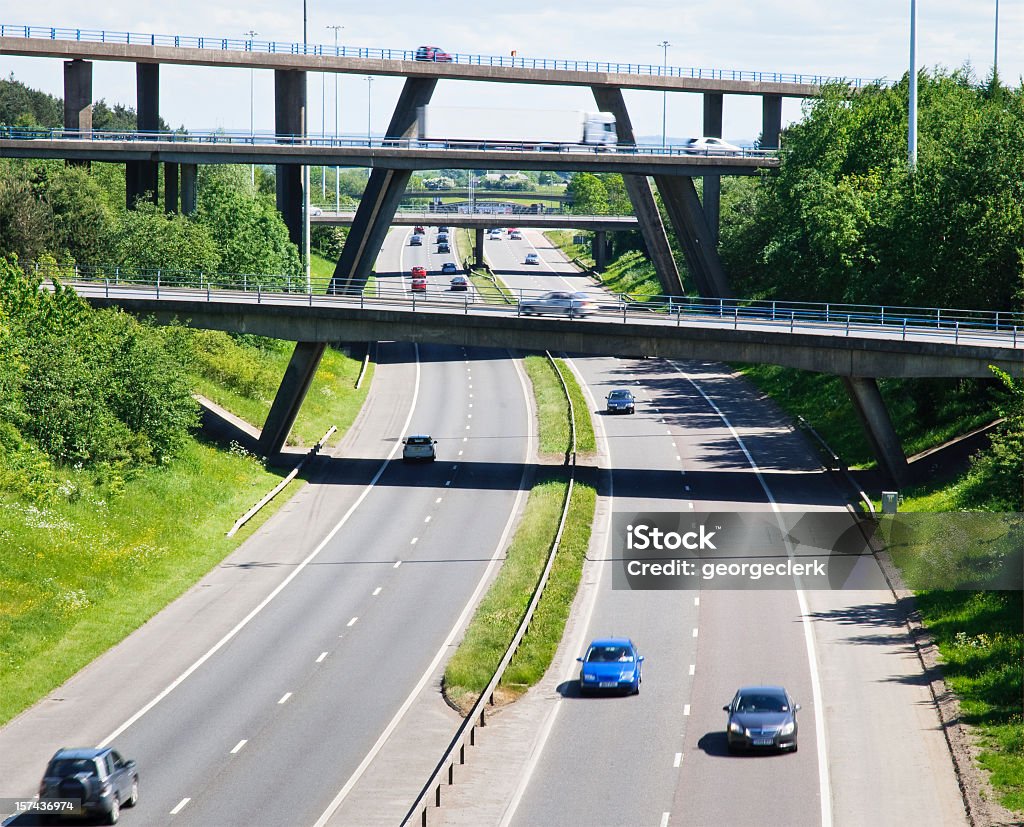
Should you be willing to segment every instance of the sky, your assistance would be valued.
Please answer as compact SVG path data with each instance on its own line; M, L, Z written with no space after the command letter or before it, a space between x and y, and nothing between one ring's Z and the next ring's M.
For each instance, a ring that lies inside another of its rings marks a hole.
M354 2L350 0L307 0L308 42L334 44L332 25L340 25L338 44L405 49L430 43L450 52L596 60L659 64L666 54L659 44L668 40L667 61L673 66L771 71L897 80L908 70L910 0L705 0L699 3L657 0L635 2L523 0L493 4L469 0ZM0 23L148 33L236 37L254 29L256 40L302 41L303 0L107 0L101 3L59 0L30 5L26 0L0 0ZM273 130L273 73L211 67L161 67L160 115L173 127L248 131L251 118L257 131ZM969 63L980 80L989 74L993 60L996 0L919 0L918 7L918 65L955 69ZM336 114L341 134L383 133L401 87L401 79L379 77L370 82L358 75L322 76L308 75L309 132L333 134ZM589 89L441 81L432 100L435 104L538 109L596 109ZM1017 86L1024 71L1024 0L1003 0L999 9L999 71L1004 81ZM0 56L0 73L60 97L63 93L63 71L60 59ZM95 99L135 106L135 73L132 64L95 62L93 88ZM760 99L727 95L724 106L724 137L746 143L760 132ZM702 135L700 95L677 93L667 95L667 132L670 139ZM659 92L627 91L625 97L637 135L661 139L663 98ZM800 118L800 102L784 101L784 122ZM339 103L335 110L335 76Z

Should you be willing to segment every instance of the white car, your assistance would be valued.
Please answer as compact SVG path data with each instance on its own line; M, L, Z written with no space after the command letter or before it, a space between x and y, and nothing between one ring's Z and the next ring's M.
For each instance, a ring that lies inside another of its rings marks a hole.
M435 445L438 443L428 435L409 435L403 442L403 451L402 455L403 461L408 462L419 460L433 462L436 458L436 454Z
M539 265L540 263L539 255L535 252L531 252L526 254L524 261L524 264L529 265Z
M738 155L743 153L742 148L727 142L717 137L689 138L684 145L684 150L687 154L710 155Z
M322 215L322 208L315 206L310 206L310 216L318 216Z

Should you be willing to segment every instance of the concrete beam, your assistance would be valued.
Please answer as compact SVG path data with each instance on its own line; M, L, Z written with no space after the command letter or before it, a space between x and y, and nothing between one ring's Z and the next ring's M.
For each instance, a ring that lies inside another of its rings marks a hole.
M592 256L595 262L594 269L598 272L603 272L607 265L608 251L608 245L607 236L605 231L597 231L593 233L592 242Z
M179 165L175 163L164 163L164 208L167 213L178 213L179 183Z
M909 480L909 466L884 401L874 378L856 376L843 376L843 382L881 470L898 485L906 485Z
M159 63L136 63L137 91L137 130L156 133L159 129ZM129 209L134 208L136 200L148 193L151 201L155 204L158 198L158 162L150 160L128 161L126 168L126 204Z
M717 248L719 238L720 222L720 208L721 176L715 175L704 175L703 180L703 208L705 217L713 242ZM703 136L723 138L723 104L724 96L720 93L704 93L703 98Z
M326 347L326 342L298 341L296 345L259 438L259 452L266 457L274 456L282 450L305 396L309 389Z
M306 72L277 70L274 74L275 84L275 131L278 136L293 136L305 134L306 102ZM288 229L290 240L298 246L302 245L304 199L302 185L302 166L276 164L276 204Z
M411 175L410 169L374 168L371 172L332 279L330 292L361 292L371 272ZM418 107L428 104L436 85L436 79L408 79L404 85L385 135L385 139L402 139L412 134L416 124Z
M64 129L88 132L92 130L92 63L78 59L64 62Z
M707 221L692 178L686 177L655 176L655 181L687 262L688 270L700 295L707 298L730 298L731 293L726 276L717 252L717 246Z
M196 211L197 193L197 164L192 164L183 163L180 165L181 187L181 214L190 215Z
M642 235L662 287L663 293L667 295L683 295L684 291L681 277L671 250L663 222L649 182L645 176L624 174L623 179L641 230ZM619 142L625 144L636 144L636 139L620 88L593 86L592 91L600 110L610 112L616 117L617 137Z
M763 122L760 149L779 149L782 120L782 95L766 94L762 96L762 114Z

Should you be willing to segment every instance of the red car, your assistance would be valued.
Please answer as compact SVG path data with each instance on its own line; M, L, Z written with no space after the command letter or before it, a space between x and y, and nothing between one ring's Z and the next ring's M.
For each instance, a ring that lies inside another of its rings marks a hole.
M426 279L427 273L426 268L422 266L413 266L410 271L410 275L414 280L418 278Z
M421 46L416 51L415 60L422 61L443 62L448 63L453 62L452 56L436 46Z
M427 280L425 276L414 276L411 283L411 291L426 292L427 286Z
M425 231L425 230L423 226L416 226L414 229L414 234L424 235Z

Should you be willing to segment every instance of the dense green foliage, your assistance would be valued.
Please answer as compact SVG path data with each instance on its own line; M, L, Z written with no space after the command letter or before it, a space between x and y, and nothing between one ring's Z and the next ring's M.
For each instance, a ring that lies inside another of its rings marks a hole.
M1021 306L1024 225L1024 92L992 84L981 89L972 84L969 73L962 72L919 75L919 151L916 172L909 171L906 158L907 81L888 88L870 87L851 96L844 86L827 87L822 97L806 103L804 119L785 130L783 164L777 174L731 183L722 225L722 254L738 295L804 300L1004 310Z

